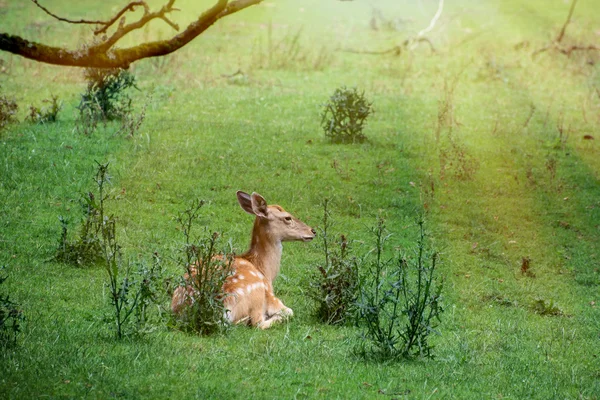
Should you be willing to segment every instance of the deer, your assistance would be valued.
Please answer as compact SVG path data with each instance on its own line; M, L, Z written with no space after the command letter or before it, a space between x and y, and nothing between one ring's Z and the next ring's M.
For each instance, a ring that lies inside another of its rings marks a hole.
M250 195L242 191L237 191L237 199L242 209L255 217L249 250L231 261L231 272L223 285L223 302L226 313L226 319L233 324L244 323L263 329L269 328L275 323L286 320L293 316L293 311L274 295L273 282L279 273L283 247L281 242L294 241L310 242L316 235L316 231L295 217L278 205L269 205L261 195L255 192ZM191 303L193 290L190 286L179 286L173 293L171 308L176 315L181 313L184 307ZM193 265L189 270L194 273Z

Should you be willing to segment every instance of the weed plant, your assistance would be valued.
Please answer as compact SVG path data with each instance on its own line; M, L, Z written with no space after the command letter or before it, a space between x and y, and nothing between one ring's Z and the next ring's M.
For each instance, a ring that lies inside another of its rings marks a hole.
M332 225L330 211L328 210L329 200L325 199L323 203L323 226L321 230L321 235L323 242L322 249L324 257L324 264L317 266L319 273L314 275L311 284L311 297L317 302L316 316L319 321L333 325L343 325L353 320L358 289L359 275L358 277L360 263L357 258L351 256L348 238L342 234L338 240L333 239L330 232Z
M357 88L347 88L344 86L336 89L326 104L324 104L321 116L321 124L325 134L333 143L360 143L366 140L363 130L367 117L373 112L372 105L365 97L364 92L359 92Z
M21 330L21 324L24 320L24 316L22 312L19 308L19 305L11 300L9 294L0 293L0 347L7 347L16 344L18 336ZM4 276L0 275L0 286L8 279L7 275ZM4 266L0 267L0 272L4 270Z
M179 224L185 240L182 255L178 259L178 263L186 272L181 285L187 288L187 295L189 296L188 307L185 307L177 323L178 327L183 330L197 333L201 335L209 335L224 332L229 325L224 304L223 284L231 272L232 255L224 256L218 254L220 234L215 232L202 239L194 239L192 232L195 223L205 202L201 200L196 200L188 208L179 214L176 219Z
M88 83L86 91L82 95L80 103L78 107L79 113L77 124L77 130L86 135L92 134L96 129L99 122L106 124L107 121L121 119L132 112L132 100L128 93L131 88L137 88L134 75L129 71L121 69L101 69L89 68L85 70L84 76Z
M69 221L62 216L58 216L61 224L61 234L58 247L55 253L54 260L79 267L84 267L98 264L103 258L100 240L102 225L102 220L100 219L99 206L96 201L96 197L93 192L90 192L82 197L80 201L83 213L79 234L75 240L69 240Z
M18 105L14 99L10 98L5 95L0 95L0 130L1 130L10 123L15 122L16 120L16 114L18 110Z
M383 220L379 220L377 227L372 230L376 240L374 257L366 274L361 277L359 299L357 304L359 325L363 327L363 339L357 352L364 357L380 360L394 360L403 358L432 357L433 347L429 341L431 334L435 333L443 311L441 301L442 283L437 283L434 275L438 254L429 250L425 241L424 223L421 218L418 223L421 232L412 258L403 253L390 258L385 258L386 244L391 235L386 230Z
M50 99L44 99L43 103L47 104L41 108L39 108L33 105L29 105L29 113L28 118L31 122L41 124L52 122L56 122L58 119L58 115L62 107L62 102L60 102L57 95L52 95Z

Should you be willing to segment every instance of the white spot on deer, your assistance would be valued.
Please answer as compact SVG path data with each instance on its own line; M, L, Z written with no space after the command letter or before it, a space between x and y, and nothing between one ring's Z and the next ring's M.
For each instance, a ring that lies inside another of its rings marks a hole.
M234 278L233 277L231 281L234 285L235 284L238 282L238 279Z
M237 275L237 276L239 280L243 280L245 279L244 275L240 274Z
M237 288L235 291L235 292L238 296L242 296L244 293L243 289L241 288Z
M263 278L264 280L264 277L260 272L254 271L250 271L251 274L255 277L262 280Z
M249 285L246 287L246 291L248 294L257 289L263 287L263 284L259 282L258 283L254 283Z

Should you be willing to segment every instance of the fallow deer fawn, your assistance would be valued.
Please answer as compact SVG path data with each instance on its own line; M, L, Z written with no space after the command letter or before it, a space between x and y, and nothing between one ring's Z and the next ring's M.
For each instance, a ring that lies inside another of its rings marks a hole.
M231 265L233 274L227 278L223 286L223 290L225 294L224 303L229 321L233 323L246 322L263 329L269 328L272 324L293 315L293 311L287 307L273 293L273 282L279 272L282 252L282 241L310 241L315 237L316 231L305 224L277 205L268 205L263 197L257 193L250 195L241 191L237 191L237 198L243 210L256 216L253 228L250 249L245 253L234 258ZM178 314L190 301L190 295L193 291L188 287L178 287L174 292L171 306L174 313Z

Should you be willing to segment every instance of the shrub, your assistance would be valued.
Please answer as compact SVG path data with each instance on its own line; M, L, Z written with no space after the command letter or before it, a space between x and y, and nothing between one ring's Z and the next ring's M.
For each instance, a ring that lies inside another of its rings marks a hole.
M363 133L363 128L367 118L373 111L371 102L366 99L363 92L359 92L356 87L349 89L344 86L335 90L328 103L323 106L323 110L321 116L321 124L325 134L333 143L352 143L365 141L366 137Z
M82 197L80 203L82 207L83 215L81 222L80 231L78 237L74 240L69 240L68 228L69 224L68 220L62 216L58 216L61 224L61 234L58 247L55 253L54 260L79 267L83 267L98 264L103 258L100 242L100 234L102 226L102 221L100 218L99 205L96 201L96 197L92 191Z
M58 101L58 96L52 95L50 99L43 100L43 103L49 104L46 107L38 108L30 104L29 111L29 118L31 122L41 124L49 122L56 122L58 119L58 114L62 107L62 102Z
M10 300L9 295L0 293L0 347L5 347L16 344L17 338L21 328L21 324L24 319L22 311L18 308L18 304ZM8 276L0 276L0 286L7 280ZM0 271L5 270L4 266L0 267Z
M225 307L223 303L224 297L222 288L227 278L231 273L231 264L234 256L218 256L218 251L220 234L215 232L202 239L193 239L192 234L193 226L199 216L200 210L205 203L201 200L193 202L191 206L178 215L177 219L185 239L182 254L178 259L178 264L185 270L186 274L180 285L186 287L190 298L189 305L185 307L177 323L180 329L195 332L202 335L207 335L222 332L229 326Z
M345 235L340 235L339 241L333 241L330 235L331 217L328 208L329 200L325 199L323 203L324 214L321 235L323 243L324 264L317 266L319 273L314 275L311 284L311 296L317 303L316 315L319 321L334 325L343 325L352 319L355 301L357 297L359 261L354 257L350 257L350 250L348 240Z
M424 225L423 219L419 221L420 234L413 259L401 254L386 260L384 255L386 243L390 236L385 229L384 223L381 219L373 231L376 241L374 256L366 275L361 278L359 299L357 304L358 310L358 323L364 327L363 340L358 350L361 355L383 360L388 359L411 358L417 356L432 357L432 346L429 341L430 335L436 331L443 309L441 305L442 284L435 281L434 276L437 259L437 254L428 250L425 241Z
M18 110L18 106L15 100L4 95L0 95L0 131L8 124L16 121L16 114Z
M84 212L79 238L73 242L68 240L68 223L63 217L59 217L62 225L62 233L54 260L80 266L102 264L107 273L109 293L112 310L109 320L115 325L117 338L131 332L140 332L147 326L149 305L161 303L166 294L163 283L163 271L160 259L155 252L153 264L149 265L144 260L133 262L123 260L121 248L118 242L116 232L117 220L115 216L107 213L106 203L110 196L105 186L111 181L108 172L108 164L99 164L94 178L98 192L89 192L83 199L82 204Z
M95 131L98 121L106 121L123 118L123 116L131 112L131 99L128 93L128 89L133 88L137 88L134 75L127 70L119 69L101 69L89 68L85 70L85 77L88 83L86 91L82 96L79 106L78 130L84 134L88 135Z

